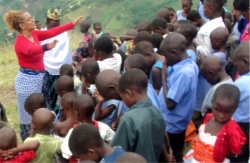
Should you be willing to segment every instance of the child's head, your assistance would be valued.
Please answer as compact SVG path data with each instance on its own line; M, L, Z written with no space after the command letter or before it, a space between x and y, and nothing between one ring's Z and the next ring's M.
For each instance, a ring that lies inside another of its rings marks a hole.
M60 67L59 74L60 76L67 75L73 78L74 74L73 68L72 65L68 64L64 64Z
M109 69L108 69L99 73L96 78L95 84L98 91L103 98L109 100L109 99L113 99L120 100L121 99L117 90L118 84L118 82L120 78L120 74L113 70Z
M156 15L157 18L161 18L165 19L166 22L169 23L171 22L170 14L171 14L168 8L163 8L159 10L158 11Z
M53 113L49 110L45 108L41 108L37 110L36 110L33 115L32 120L33 129L36 134L40 134L45 133L49 134L50 133L50 129L53 128L53 123L54 117Z
M184 36L178 33L170 33L162 42L160 46L159 54L160 54L165 57L167 61L167 65L172 66L181 61L187 57L186 50L186 40Z
M92 38L88 40L88 49L90 57L93 57L95 54L94 43L95 45L96 39Z
M83 64L81 70L81 72L84 78L87 82L91 84L95 84L95 80L97 75L98 75L100 71L99 66L97 61L91 58L87 59Z
M0 150L7 150L17 147L18 142L17 141L16 133L15 132L12 128L8 127L4 127L0 129Z
M0 129L4 127L7 127L7 124L3 121L0 120Z
M192 1L193 0L182 0L182 7L183 11L187 14L191 9L193 4Z
M54 86L56 92L61 98L65 93L70 92L74 92L74 83L73 78L67 75L63 75L59 77Z
M65 118L68 113L72 113L73 111L73 104L76 98L77 98L77 94L74 92L67 92L69 93L65 93L62 97L61 102L61 108L62 114Z
M93 24L93 28L96 33L96 34L100 34L102 30L102 24L100 22L96 22Z
M237 69L240 75L243 75L250 72L250 64L249 60L250 56L249 54L250 52L249 47L250 41L246 41L242 43L235 49L233 57L233 62Z
M174 17L176 13L176 11L171 7L167 8L169 9L170 15L170 19L171 21Z
M108 55L112 53L113 49L113 44L112 40L108 37L104 36L105 37L101 37L97 39L94 45L94 47L96 51L96 55L102 60Z
M138 25L133 28L135 29L139 32L145 31L151 33L151 26L150 28L151 22L147 20L145 21L144 21Z
M233 17L231 13L229 12L225 12L224 20L226 18L230 20L232 23L233 21Z
M228 30L229 33L231 33L232 29L232 24L230 20L226 18L225 17L224 22L225 26Z
M221 48L226 46L226 43L230 34L229 33L227 28L223 27L219 27L215 29L211 32L210 37L211 44L212 48L216 51L220 50Z
M189 23L193 23L189 20L181 20L177 21L174 25L175 32L181 25L183 25Z
M250 11L249 6L250 8L249 3L250 3L249 0L240 0L239 3L239 8L238 9L241 14L241 16L242 14L244 18L249 21L250 19L249 14L250 16Z
M128 57L125 62L126 62L126 64L125 69L127 70L132 68L136 68L140 69L145 72L146 72L147 68L147 66L152 67L156 60L154 56L155 54L155 53L153 49L153 45L151 43L144 41L142 41L137 44L134 51L135 55L134 53L133 55ZM142 59L141 61L142 56L140 55L143 55L146 59L146 63L148 64L145 64L145 59ZM146 71L145 69L146 67Z
M83 123L74 128L70 136L69 141L69 148L73 155L74 156L82 161L83 160L92 160L90 161L100 162L103 157L105 157L105 155L103 149L104 142L102 138L98 129L92 125L84 123Z
M238 106L240 95L240 91L238 87L232 84L221 84L216 90L212 100L212 109L213 115L216 121L222 124L224 124L228 122L231 118L233 114L236 110Z
M147 96L147 92L148 80L147 75L142 70L136 69L131 69L127 71L121 76L121 77L118 84L118 91L123 101L129 108L139 101L143 96Z
M157 18L153 20L151 24L151 29L154 33L158 33L162 35L166 34L167 28L167 21L165 19L161 18Z
M123 154L117 158L116 163L147 163L146 159L140 155L135 153L129 152L127 152Z
M140 42L143 41L147 41L151 43L152 43L152 35L149 33L145 31L141 31L143 32L140 32L136 35L134 39L134 43L135 45Z
M186 39L187 42L187 46L188 45L193 43L193 39L196 37L197 33L197 29L194 25L190 23L185 23L187 24L182 25L178 28L176 32L183 35Z
M213 19L217 17L220 17L222 12L223 6L225 2L224 0L204 0L204 16L209 19Z
M198 28L202 26L202 20L201 16L197 10L191 10L188 14L186 18L188 20L189 20Z
M174 25L171 23L167 23L167 27L169 32L174 32Z
M88 31L91 26L91 25L88 21L84 20L80 25L80 31L81 33L85 33L88 32Z
M41 22L37 20L36 22L35 20L36 28L40 30L42 27L42 23Z
M46 108L46 101L43 95L39 93L33 93L29 95L26 99L24 105L25 110L26 110L32 117L34 113L37 109L42 108Z
M94 114L95 106L94 99L90 96L86 94L84 94L79 96L75 99L75 100L73 104L73 107L76 112L77 116L79 122L82 122L86 120L91 119L93 112Z
M153 33L155 34L152 34L153 43L153 47L158 49L159 51L160 45L161 43L163 39L164 39L162 35L157 33Z

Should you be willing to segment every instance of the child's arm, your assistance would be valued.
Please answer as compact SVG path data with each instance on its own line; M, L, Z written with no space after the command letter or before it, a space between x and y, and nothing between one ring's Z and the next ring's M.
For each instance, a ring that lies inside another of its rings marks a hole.
M160 89L161 89L161 70L158 68L153 68L151 72L152 72L152 74L153 86L157 94L158 94Z

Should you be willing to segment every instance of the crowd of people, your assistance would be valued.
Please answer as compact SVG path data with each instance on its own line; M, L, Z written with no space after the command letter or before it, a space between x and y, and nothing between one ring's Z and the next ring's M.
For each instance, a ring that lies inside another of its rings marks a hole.
M10 29L18 32L14 47L20 68L15 80L15 87L19 117L21 144L18 143L15 131L4 122L0 122L0 162L68 162L72 163L83 162L120 163L141 162L190 162L194 163L203 162L250 162L249 152L250 92L250 56L249 52L250 26L250 8L248 0L234 0L232 14L224 7L226 0L200 0L198 10L192 10L192 0L182 0L182 10L176 11L172 8L162 8L157 11L155 19L151 21L145 20L119 37L115 37L110 33L105 33L100 22L93 23L93 32L90 31L91 23L81 17L64 25L60 25L60 10L48 10L45 29L41 27L41 22L35 20L27 11L19 10L10 10L4 16L6 22ZM78 47L74 52L70 52L68 31L80 24L80 31L83 35Z

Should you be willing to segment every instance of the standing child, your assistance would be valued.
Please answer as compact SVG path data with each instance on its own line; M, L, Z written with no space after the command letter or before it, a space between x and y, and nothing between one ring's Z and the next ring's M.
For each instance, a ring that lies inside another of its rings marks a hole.
M193 3L192 4L192 0L182 0L182 9L184 10L181 10L177 11L176 15L177 13L177 21L182 20L186 20L187 15L190 11L192 7Z
M73 131L69 139L69 149L72 151L73 155L81 161L87 160L91 160L96 162L107 163L114 163L118 157L124 153L126 152L120 147L115 147L113 148L109 146L106 142L104 142L97 128L92 125L88 124L79 124ZM89 154L90 151L93 154Z
M96 39L101 37L103 33L102 30L102 24L99 22L95 22L93 25L93 31L94 29L93 33L93 37L96 38Z
M93 36L89 31L89 27L90 29L91 25L88 21L84 20L80 25L80 32L84 34L83 39L85 42L88 42L89 39L93 38Z
M239 101L240 95L240 91L236 86L229 84L221 84L216 90L214 96L212 100L212 114L208 114L205 118L202 125L199 129L199 134L194 143L192 147L194 151L193 155L192 162L224 162L222 163L230 162L227 157L232 156L238 157L236 156L241 153L242 147L246 141L245 136L238 124L232 118L233 113L236 111Z
M167 24L166 20L165 20L162 18L157 18L153 20L151 24L151 28L154 33L158 33L162 35L164 39L168 34L170 32L168 31Z
M34 112L40 108L46 108L46 102L45 98L42 94L38 93L31 93L33 94L29 95L25 101L24 106L25 109L28 113L29 114L33 117Z
M197 58L196 49L193 43L193 39L196 37L197 31L196 27L194 25L190 23L186 23L186 24L181 25L177 30L176 32L183 35L186 39L186 46L187 50L186 51L189 57L195 62L197 62Z
M114 137L111 143L111 146L122 146L123 150L134 152L140 154L145 157L148 162L156 162L159 160L163 143L165 132L165 128L166 124L162 116L156 107L152 104L151 100L147 97L147 87L148 83L146 74L142 71L137 69L131 69L124 73L120 79L118 85L118 91L124 102L130 109L129 111L124 114L121 118L119 122L118 128Z

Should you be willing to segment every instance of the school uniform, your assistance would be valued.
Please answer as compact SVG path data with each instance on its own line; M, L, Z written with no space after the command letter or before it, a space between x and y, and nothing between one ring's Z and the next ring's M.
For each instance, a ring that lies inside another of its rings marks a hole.
M185 132L188 125L191 119L192 113L194 109L196 101L196 94L198 79L198 68L195 62L190 58L189 58L175 64L169 74L167 78L167 84L169 89L166 95L164 94L163 87L160 91L159 96L160 103L162 108L165 108L165 111L167 123L166 131L168 132L171 146L174 152L179 152L183 149L184 143ZM167 98L171 99L177 103L174 110L168 110L166 103L164 95L168 97Z
M156 107L152 103L150 99L146 99L133 105L121 118L119 122L118 128L115 135L112 140L110 146L121 146L125 151L129 152L133 152L137 153L141 155L149 162L158 162L160 156L165 133L165 128L166 124L162 116Z

